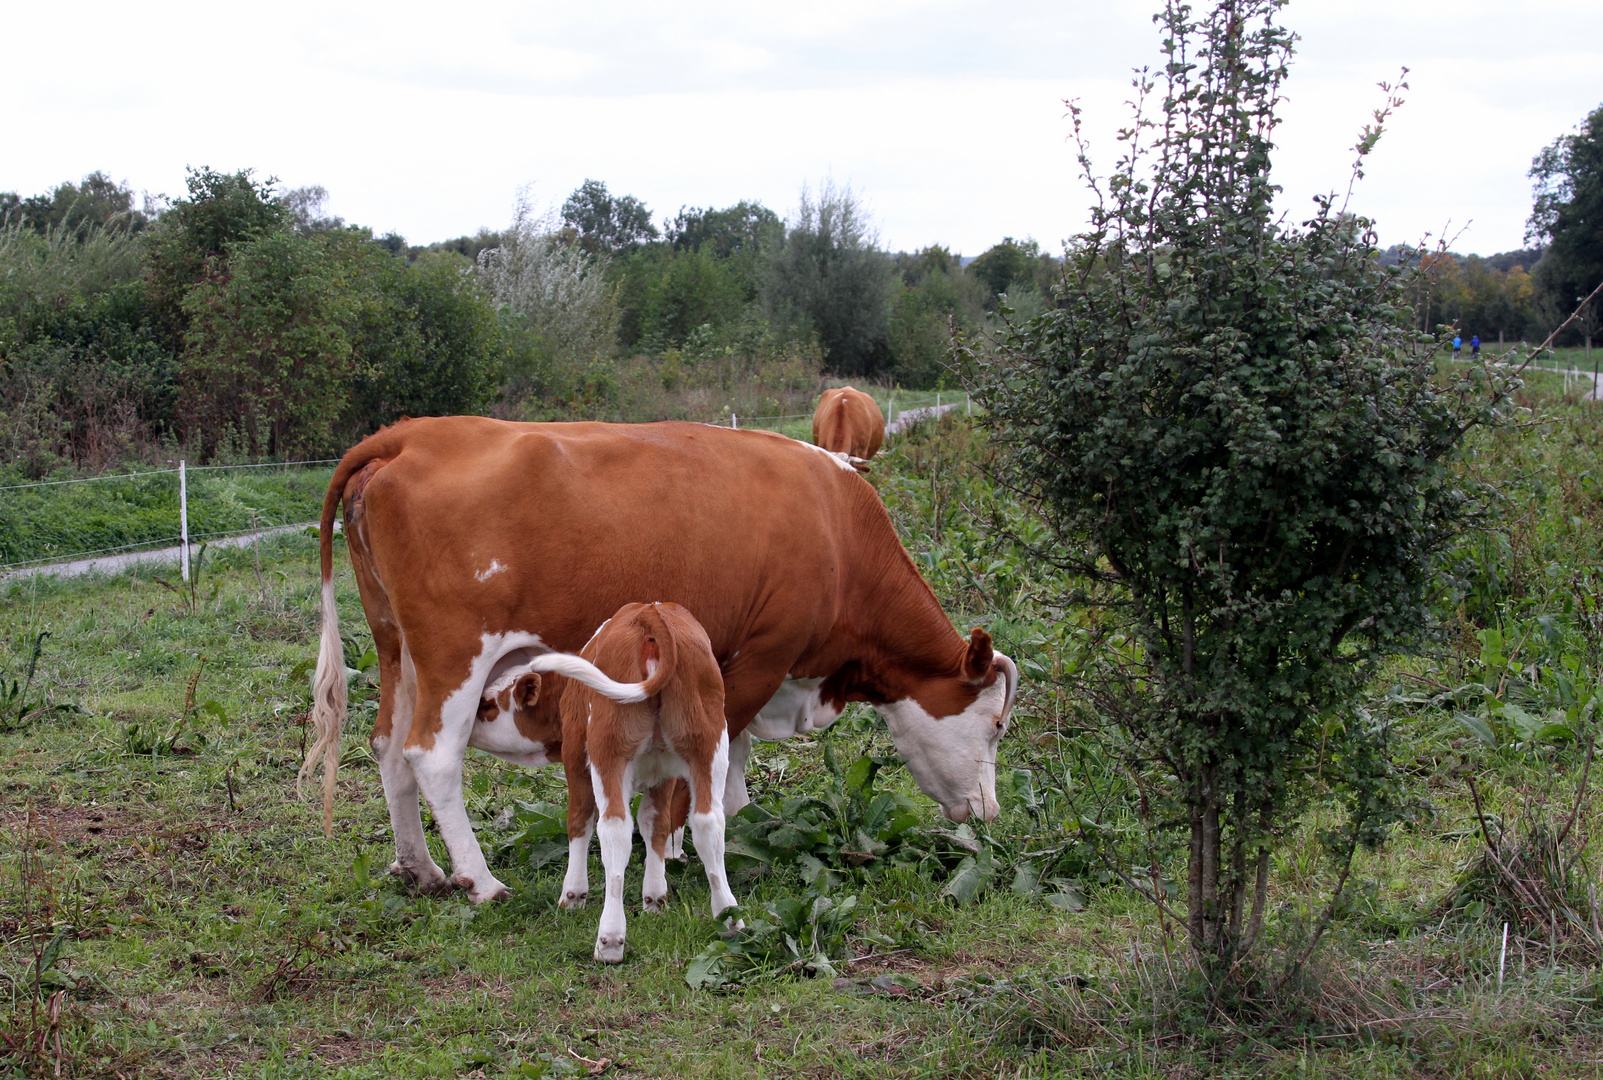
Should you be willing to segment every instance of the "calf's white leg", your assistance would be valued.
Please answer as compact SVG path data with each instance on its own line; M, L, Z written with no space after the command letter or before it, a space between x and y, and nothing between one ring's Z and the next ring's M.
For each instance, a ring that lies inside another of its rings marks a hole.
M694 807L701 805L701 793L695 790L696 780L692 780L692 812L689 817L689 826L708 879L711 896L711 909L714 916L737 903L729 887L724 857L725 847L725 780L730 764L730 746L726 730L721 736L709 772L708 811L703 813L695 812Z
M642 911L661 911L666 907L667 887L664 858L658 856L653 841L658 813L651 791L647 790L642 797L637 818L638 829L645 846L645 867L642 891Z
M623 960L626 931L626 918L623 900L624 876L631 848L633 828L628 805L632 789L632 766L626 766L617 788L621 805L613 806L601 775L592 762L591 771L598 811L596 830L599 838L605 878L604 901L594 952L595 959L605 963L619 963Z
M568 910L575 910L585 906L588 893L588 853L596 822L593 816L581 836L570 839L567 869L558 902L559 907Z

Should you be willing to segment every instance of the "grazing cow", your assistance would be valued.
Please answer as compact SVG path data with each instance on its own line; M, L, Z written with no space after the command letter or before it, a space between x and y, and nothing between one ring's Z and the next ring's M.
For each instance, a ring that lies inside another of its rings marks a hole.
M875 491L837 456L771 433L689 424L524 424L474 417L406 419L364 440L344 456L330 483L321 518L322 625L312 716L315 735L300 778L324 763L325 830L329 832L346 688L332 576L333 515L344 501L346 539L380 666L381 696L372 738L396 839L395 871L426 892L460 886L478 903L507 891L490 873L469 822L462 794L463 757L469 745L530 767L562 756L557 702L526 679L537 656L580 648L611 613L644 595L681 604L703 625L723 672L730 753L725 812L745 805L744 768L752 734L771 739L827 726L853 701L868 701L879 710L917 783L954 820L995 816L995 755L1016 695L1017 669L981 629L959 637L907 556ZM449 881L427 852L417 801L420 792L430 806L454 869Z
M713 916L736 903L724 868L724 794L729 752L722 677L705 630L685 608L671 602L625 605L597 631L580 655L606 683L573 668L568 654L546 654L531 661L534 671L554 671L575 677L561 700L562 757L569 784L568 828L571 854L584 867L592 831L599 832L606 887L594 958L613 964L623 959L626 924L622 895L632 836L630 801L637 790L648 791L640 810L641 832L648 849L643 908L657 910L667 901L664 849L671 824L664 811L681 778L689 784L688 822L709 881Z
M867 463L882 446L885 429L884 417L878 405L870 395L849 386L828 390L822 395L813 417L813 443L832 452L846 454L853 465L861 471L867 471Z

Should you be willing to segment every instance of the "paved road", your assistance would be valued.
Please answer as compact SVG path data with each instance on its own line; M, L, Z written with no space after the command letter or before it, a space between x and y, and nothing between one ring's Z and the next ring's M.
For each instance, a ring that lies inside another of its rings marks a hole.
M57 563L21 568L0 573L0 584L38 575L51 575L59 577L75 577L93 573L115 574L137 565L152 563L179 563L181 551L179 545L166 548L105 555ZM208 547L242 547L259 539L315 527L316 521L299 524L274 527L240 535L205 540ZM200 544L192 541L191 552L198 551ZM340 530L340 523L336 522L336 531Z
M886 424L886 434L896 434L917 423L937 417L957 407L961 402L906 410L898 413L894 419Z

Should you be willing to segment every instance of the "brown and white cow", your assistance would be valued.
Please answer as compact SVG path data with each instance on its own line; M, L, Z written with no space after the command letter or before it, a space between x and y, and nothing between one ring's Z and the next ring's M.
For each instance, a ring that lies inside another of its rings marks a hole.
M821 397L813 418L813 443L831 452L845 454L858 469L866 471L868 462L883 445L885 426L884 417L878 405L870 395L849 386L826 391Z
M744 767L752 733L772 739L826 726L852 701L868 701L881 713L916 782L953 820L995 816L995 755L1016 695L1017 670L981 630L959 637L907 556L875 491L837 456L775 434L681 423L635 425L514 423L475 417L407 419L362 441L339 463L325 499L321 522L322 626L312 719L317 735L301 771L303 780L324 760L325 829L329 829L346 689L332 579L333 520L343 500L346 539L381 668L381 697L372 737L396 839L396 871L427 891L459 885L478 903L506 892L484 862L461 795L463 763L469 745L530 767L560 758L561 735L555 695L540 693L529 710L517 706L518 678L545 652L574 652L622 604L644 598L681 603L703 625L723 672L731 752L725 811L745 805ZM420 821L418 794L428 801L453 864L450 882L429 855Z
M592 831L599 833L605 877L605 897L594 954L596 959L613 964L623 959L626 925L622 894L633 829L629 805L635 791L646 790L640 813L641 834L648 846L642 908L658 911L666 902L665 847L673 823L666 812L682 778L689 785L688 823L708 879L713 916L736 903L724 868L724 797L729 751L722 676L705 630L686 609L673 602L627 604L602 625L578 657L554 653L534 658L532 670L565 674L574 679L561 695L562 755L569 791L570 877L575 863L584 871ZM575 669L574 661L588 665L589 671Z

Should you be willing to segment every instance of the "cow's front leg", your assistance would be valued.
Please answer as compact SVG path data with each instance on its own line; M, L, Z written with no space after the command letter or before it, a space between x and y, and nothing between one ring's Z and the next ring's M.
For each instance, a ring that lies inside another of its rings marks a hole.
M746 782L746 771L752 745L752 734L749 727L730 740L727 752L728 762L723 794L723 811L726 816L733 816L750 803Z
M418 782L402 751L411 726L415 697L415 681L409 680L408 659L403 650L398 663L381 667L381 702L370 744L377 760L396 847L396 859L389 871L424 893L447 892L451 887L444 872L434 861L429 851L421 820Z
M510 896L510 890L490 872L469 820L463 794L464 758L477 704L476 695L465 704L452 699L437 713L421 702L403 753L431 810L452 862L451 883L466 890L474 904ZM439 716L438 728L431 745L423 746L419 730L432 714Z

